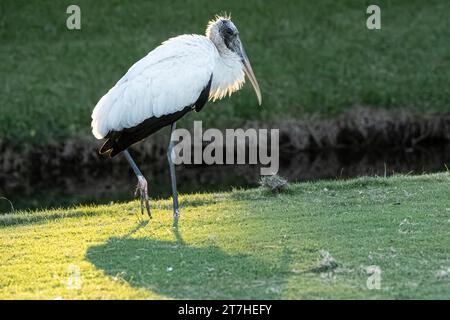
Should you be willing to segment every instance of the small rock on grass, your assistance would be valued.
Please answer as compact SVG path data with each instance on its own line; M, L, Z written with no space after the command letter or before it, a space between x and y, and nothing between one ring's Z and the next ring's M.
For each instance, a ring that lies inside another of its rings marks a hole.
M445 269L445 268L441 270L436 273L436 277L440 280L442 280L446 278L449 278L450 276L450 268Z

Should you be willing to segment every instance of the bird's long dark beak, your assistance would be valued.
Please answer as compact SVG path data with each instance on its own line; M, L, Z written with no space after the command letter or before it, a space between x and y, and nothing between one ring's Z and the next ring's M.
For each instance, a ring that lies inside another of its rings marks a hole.
M239 40L239 47L240 54L244 68L245 75L247 76L251 83L255 91L258 100L258 104L261 105L262 103L262 97L260 88L253 71L249 60L243 47L242 42L241 44Z

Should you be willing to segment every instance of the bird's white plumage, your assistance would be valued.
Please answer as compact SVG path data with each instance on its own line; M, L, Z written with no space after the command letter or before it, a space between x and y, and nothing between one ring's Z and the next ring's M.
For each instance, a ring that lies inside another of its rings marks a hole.
M182 35L168 40L133 65L123 77L98 102L92 114L92 130L95 137L99 139L103 138L112 130L117 131L136 126L151 117L159 117L179 111L195 103L202 91L207 85L212 74L212 81L210 93L210 99L217 100L239 89L245 80L241 62L233 56L220 55L216 47L208 37L197 35Z

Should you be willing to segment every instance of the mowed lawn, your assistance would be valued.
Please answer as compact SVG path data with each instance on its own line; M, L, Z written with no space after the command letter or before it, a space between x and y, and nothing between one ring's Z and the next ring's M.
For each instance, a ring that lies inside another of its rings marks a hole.
M264 189L236 190L230 193L185 195L181 197L182 215L177 227L172 225L171 200L152 202L153 220L139 216L137 202L98 207L79 207L75 209L17 213L0 217L0 299L98 299L161 298L165 299L190 298L202 299L225 298L293 299L352 298L427 298L450 299L450 173L421 176L397 176L389 178L361 178L353 180L294 184L283 194L273 195ZM380 288L371 290L367 286L369 266L377 266L380 271Z
M270 123L285 119L300 118L313 112L332 117L356 105L366 105L378 108L403 109L418 113L429 112L450 113L450 97L448 83L450 76L450 31L448 15L450 2L439 0L381 0L377 2L381 9L381 30L367 30L366 25L366 10L372 1L294 0L281 2L252 0L246 1L175 0L168 2L141 0L126 2L119 0L77 0L81 10L81 31L69 31L66 27L66 9L74 1L34 0L1 0L0 8L0 142L43 144L90 133L90 114L97 101L126 73L130 66L169 37L187 33L203 34L208 20L223 11L230 12L239 30L263 93L263 108L258 108L255 96L249 85L230 99L225 99L215 105L210 104L199 114L190 114L180 125L190 124L193 119L203 119L207 127L234 128L254 120Z

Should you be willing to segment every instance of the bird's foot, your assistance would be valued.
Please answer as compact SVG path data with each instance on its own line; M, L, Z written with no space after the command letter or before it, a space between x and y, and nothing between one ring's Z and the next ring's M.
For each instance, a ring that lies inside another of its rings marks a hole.
M142 176L138 176L138 183L136 188L135 195L136 197L139 193L140 198L141 214L144 214L144 201L145 203L145 207L149 218L152 218L150 211L147 182L145 178Z

